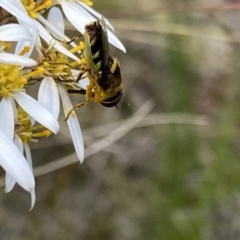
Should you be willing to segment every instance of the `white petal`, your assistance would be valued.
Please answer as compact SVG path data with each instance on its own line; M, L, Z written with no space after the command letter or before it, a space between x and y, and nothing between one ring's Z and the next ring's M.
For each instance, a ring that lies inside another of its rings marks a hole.
M39 59L43 59L44 57L43 53L42 52L42 48L43 50L42 45L39 35L38 37L37 35L36 43L35 44L35 48L37 51L38 60Z
M74 8L77 9L75 10L79 12L79 16L82 16L80 17L86 19L87 23L89 23L93 21L96 21L97 20L96 17L95 17L87 11L80 5L76 2L72 3L74 4Z
M6 172L5 179L5 190L3 190L7 193L11 191L15 185L16 183L15 179L9 174Z
M29 191L33 190L35 186L35 182L32 171L29 166L26 160L21 153L17 148L13 142L1 131L0 132L0 144L1 148L0 153L0 163L4 170L10 174L16 181L19 185L27 191Z
M34 168L32 166L32 160L31 151L28 144L24 143L24 147L25 155L27 159L27 161L29 165L32 168L30 169ZM30 209L31 211L33 207L34 207L36 199L35 191L34 188L31 192L31 205Z
M23 154L24 149L24 145L20 137L16 134L15 133L14 142L14 143L22 154Z
M87 86L89 83L89 79L84 75L82 76L83 78L79 80L76 84L77 86L81 88L86 90ZM77 79L77 78L79 74L79 70L72 70L74 69L71 70L73 78Z
M9 10L8 11L12 13L13 16L14 14L20 24L25 27L31 32L31 36L32 36L30 41L22 41L18 42L15 52L17 55L22 50L24 46L29 46L30 48L30 50L24 54L24 56L29 57L31 54L33 50L36 40L38 36L38 30L36 25L32 18L30 18L25 8L20 0L8 0L11 5ZM3 5L6 6L6 3Z
M32 36L28 29L18 24L9 24L1 26L0 27L0 40L3 41L15 41L26 40L30 41Z
M16 93L12 94L13 97L24 110L32 117L41 124L51 131L56 134L59 130L59 125L57 121L51 114L47 109L46 109L39 103L37 101L26 94L22 92L14 92Z
M86 91L88 84L89 86L89 79L88 78L84 78L80 80L76 85L80 87L81 89L85 89Z
M11 191L15 185L16 182L14 178L6 172L5 187L5 192L7 193ZM14 142L14 143L21 153L23 154L23 144L21 138L17 135L15 135Z
M56 29L63 34L64 34L65 29L65 25L63 15L61 11L58 7L52 7L49 12L48 15L47 20L51 25L55 26ZM59 36L55 36L56 38Z
M108 38L109 43L110 43L114 46L121 50L125 53L126 53L126 49L122 43L116 36L116 35L109 30L107 30Z
M36 201L36 197L35 190L33 190L30 192L31 196L31 206L29 210L30 212L32 210L34 206Z
M91 21L95 19L92 16L92 19L89 19L84 16L81 16L74 3L73 2L63 1L58 1L61 2L62 8L64 12L65 15L71 23L79 32L83 34L84 32L85 25Z
M28 27L29 30L31 34L31 40L29 41L20 41L18 42L15 50L15 54L17 54L17 55L21 52L24 47L30 47L30 50L24 54L25 57L29 57L31 55L34 48L35 42L36 44L38 37L39 39L38 33L39 32L35 29L31 27Z
M90 7L83 3L79 1L77 3L79 4L89 12L101 21L102 18L104 18L104 20L109 28L112 30L110 31L114 31L114 27L112 25L106 18L91 7Z
M68 50L61 44L52 37L41 24L36 21L36 24L39 30L39 34L49 45L53 45L58 51L64 54L70 58L74 60L79 61L79 58L78 58Z
M51 33L56 39L60 39L59 40L68 42L72 40L64 34L64 29L59 29L56 27L55 27L54 23L48 21L43 17L39 14L38 15L38 19L44 26L45 24L45 28L49 31L47 32ZM69 44L75 47L76 45L73 40L73 42L72 42ZM58 24L59 25L62 25L60 24L59 23L58 21ZM53 21L52 19L51 21ZM54 20L54 17L53 18ZM55 20L56 22L56 19Z
M31 117L31 124L33 127L36 123L36 120Z
M14 115L14 120L17 121L18 115L18 113L14 99L12 97L10 98L11 102Z
M80 161L82 163L84 159L84 146L82 134L80 126L74 110L68 118L67 122L69 129L78 158ZM73 107L69 98L68 94L66 90L62 84L59 84L59 91L62 101L65 116L67 116L68 113Z
M11 140L13 140L14 134L14 113L12 104L10 98L12 97L6 98L5 97L1 100L0 105L0 117L1 115L0 122L0 130Z
M71 69L72 74L73 78L77 78L79 74L79 70Z
M14 65L24 66L28 67L27 66L31 67L29 66L36 66L37 64L38 63L34 60L26 57L20 56L14 54L6 53L0 53L0 62L2 63Z
M24 143L23 145L26 158L29 165L31 169L33 168L32 164L32 160L31 151L28 144Z
M59 96L58 87L53 78L49 77L45 77L42 81L39 88L38 97L38 102L48 110L52 114L55 119L58 119L60 110L60 103Z
M83 33L85 28L85 25L92 21L96 21L96 20L92 15L88 13L76 3L72 2L64 1L60 1L62 6L62 8L65 14L68 19L72 24L79 32ZM121 50L122 50L125 54L126 50L124 46L118 38L108 29L107 30L108 39L109 43L110 43ZM78 20L81 19L81 21Z
M28 15L25 9L19 0L14 0L14 2L7 0L1 0L0 2L0 6L6 10L14 16L17 17L18 20L21 25L22 21L26 23L34 28L36 28L35 24L34 23L30 17Z

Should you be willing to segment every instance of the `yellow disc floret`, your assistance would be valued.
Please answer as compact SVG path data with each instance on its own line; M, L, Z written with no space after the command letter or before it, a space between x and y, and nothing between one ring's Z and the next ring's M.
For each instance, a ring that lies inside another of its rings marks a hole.
M42 62L42 66L45 70L45 73L48 77L49 76L53 77L54 80L59 80L59 77L63 76L67 76L69 79L72 75L71 68L68 57L61 53L57 51L53 48L52 47L49 51L44 53L45 57L44 61Z
M17 66L5 64L0 64L0 96L6 97L10 96L12 91L14 91L21 90L26 83L27 81L22 75L22 69Z
M32 0L21 0L21 1L29 15L33 18L37 18L37 13L42 10L45 9L47 9L51 7L52 5L52 0L42 0L41 4L40 4L36 6L36 1Z
M80 50L82 50L80 51L84 50L84 46L85 46L83 42L81 40L77 46L72 48L70 51L70 52L75 53Z
M18 113L17 122L15 125L15 134L19 134L18 135L24 143L26 143L30 141L33 142L37 142L37 139L34 138L45 137L46 137L50 136L51 132L40 125L33 126L32 123L30 116L20 107L18 107Z
M22 68L16 65L2 64L0 64L0 96L4 97L8 97L11 96L12 92L16 91L23 90L24 85L27 83L29 78L31 77L38 76L42 76L44 69L40 67L36 70L32 70L26 74L23 73Z

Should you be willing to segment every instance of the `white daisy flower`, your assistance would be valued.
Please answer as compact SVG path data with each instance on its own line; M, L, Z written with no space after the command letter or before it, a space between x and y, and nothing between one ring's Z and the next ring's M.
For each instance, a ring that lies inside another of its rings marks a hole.
M35 122L30 117L20 106L17 110L15 106L14 105L15 115L15 131L14 142L20 151L26 158L31 170L32 170L32 160L30 148L28 144L28 142L37 142L36 138L43 137L47 137L52 133L48 130L46 130L42 127L38 125L36 127L34 126ZM13 177L7 173L6 176L6 186L5 191L7 192L11 191L14 186L16 182L14 177ZM32 209L35 203L35 198L36 200L34 188L30 191L31 195L31 206L30 210Z
M39 89L38 96L38 100L57 120L59 115L60 110L60 106L59 95L61 99L65 115L67 117L68 112L73 108L66 89L65 90L65 86L58 81L56 81L51 77L45 77L42 81ZM80 161L83 162L84 156L84 146L81 129L77 118L75 112L74 112L68 117L67 122L69 129L77 155ZM55 26L60 26L59 31L64 31L64 23L62 15L59 9L54 7L49 11L48 21L52 22L52 26L55 21L59 23ZM57 59L53 62L59 60L60 62L65 60ZM55 66L59 67L56 62Z
M40 104L36 100L32 98L23 91L23 87L27 82L28 75L33 74L33 72L27 75L23 75L20 67L16 65L13 65L0 63L0 95L3 99L12 98L17 101L20 106L31 116L37 121L54 133L56 134L59 130L59 124L51 114ZM14 122L10 119L8 120L9 115L9 111L7 111L4 116L4 119L1 114L0 125L3 123L1 121L6 121L10 123L14 126ZM27 59L27 58L22 57L24 61L23 60L24 65ZM39 74L37 70L35 74Z
M14 139L14 143L19 150L21 154L26 156L26 160L25 160L28 164L30 168L31 172L32 170L32 163L31 152L29 147L27 143L23 143L20 137L16 134ZM16 184L16 180L14 176L13 178L7 171L5 181L5 192L7 193L11 191L15 185ZM34 207L36 199L35 191L34 187L30 192L31 196L31 206L29 210L32 210L33 206Z
M54 47L59 51L78 62L79 60L77 57L65 48L49 34L45 27L43 27L36 19L43 22L47 25L46 27L54 29L56 28L53 26L48 26L47 21L37 12L43 9L51 6L51 1L45 1L41 6L35 7L35 1L5 0L0 0L0 6L10 13L15 16L19 23L21 25L28 28L31 33L32 37L31 42L27 41L23 41L19 42L20 47L19 45L18 49L22 49L25 46L30 46L30 50L28 51L27 56L30 56L32 52L35 45L39 45L40 39L39 41L39 36L41 37L50 45L54 43ZM61 37L65 39L70 39L65 36Z
M17 46L15 50L17 53L20 46L19 42L32 41L32 35L30 31L26 28L18 24L7 24L9 25L0 26L0 41L4 42L1 42L0 55L0 62L7 64L12 64L28 66L32 66L36 65L36 61L30 59L26 57L26 58L5 52L11 45L7 42L11 41L15 41L17 42ZM29 50L29 46L25 51L28 52ZM21 51L24 49L23 45Z
M52 132L57 133L59 129L58 123L52 115L40 104L35 100L23 92L22 88L27 81L22 74L20 66L0 63L0 95L2 99L0 103L0 130L4 133L0 135L0 143L2 151L0 153L0 163L6 171L6 192L9 192L13 187L16 182L26 190L31 192L31 210L34 205L35 201L34 181L32 172L30 175L31 168L26 169L26 165L23 161L27 163L22 154L24 153L23 149L16 136L14 142L17 147L17 149L13 143L14 129L15 124L14 123L15 104L14 99L32 116L43 125L49 128ZM23 57L22 63L19 55L14 61L16 65L16 59L18 64L27 65L29 59L29 66L33 60ZM26 156L30 167L31 167L28 146L25 143L24 147ZM14 54L8 54L10 59ZM26 181L30 181L27 186ZM5 148L6 143L9 147ZM7 54L5 53L6 57L7 59ZM13 167L13 170L9 169Z
M85 0L80 1L78 0L71 0L73 1L65 0L45 1L40 2L40 5L36 5L36 1L18 0L0 0L0 6L17 18L18 22L23 26L27 26L32 34L31 49L28 53L29 57L33 49L34 45L39 43L39 35L50 45L54 43L54 47L61 52L72 59L77 61L76 56L72 54L66 49L48 33L47 29L51 29L51 32L55 32L54 36L57 36L68 41L69 41L69 38L63 34L55 26L50 24L44 19L40 13L42 11L49 8L55 4L60 4L65 14L68 19L79 32L83 34L85 25L92 21L104 18L107 26L108 39L110 43L124 52L126 52L125 48L119 39L114 35L113 31L114 31L113 27L107 19L87 5L92 5L91 1ZM30 45L27 41L21 43L21 46ZM38 23L39 20L42 24ZM42 26L44 23L45 27Z
M18 24L9 24L1 26L0 27L0 31L1 41L31 41L31 34L28 29Z
M5 171L24 189L29 192L33 191L35 187L35 182L33 174L31 169L25 158L24 158L22 154L10 138L1 130L0 131L0 143L1 147L0 156L0 164Z
M101 20L103 18L107 25L107 29L108 39L109 43L110 43L121 50L122 50L125 54L126 50L124 46L121 42L115 35L113 32L113 27L107 19L103 17L100 13L96 12L95 10L88 6L91 2L92 1L85 1L71 0L73 1L65 0L55 0L55 4L60 4L66 17L71 23L79 32L83 34L84 33L85 25L92 21L96 21L97 19Z
M16 115L15 106L14 102L9 98L3 98L0 104L0 116L5 116L0 119L1 122L0 127L0 143L2 150L0 153L0 164L6 172L6 185L5 192L9 192L12 189L16 182L23 188L31 193L31 197L32 201L31 210L34 205L35 201L35 182L34 178L30 164L27 164L27 160L23 157L23 146L20 141L20 144L16 135L13 144L14 127L11 123L14 119L14 115ZM8 117L6 119L6 113L8 113Z
M32 201L31 208L34 206L35 200L35 190L34 192L35 183L31 167L28 148L24 145L26 154L29 164L28 166L26 159L23 156L23 145L18 139L16 134L13 144L14 132L14 114L16 117L16 110L14 98L34 115L38 106L43 110L42 114L47 113L47 118L42 122L43 115L42 117L40 113L38 119L43 123L49 126L49 128L55 132L57 132L59 127L58 124L52 116L39 104L36 101L25 94L22 89L27 80L23 76L21 66L33 66L37 64L34 60L21 56L3 52L10 46L6 41L31 41L31 33L25 28L17 24L10 24L7 26L0 26L0 40L5 42L1 42L0 63L0 95L2 99L0 103L0 141L2 150L0 153L0 163L6 172L6 187L5 191L8 192L12 189L16 182L26 190L30 192ZM20 52L23 53L28 50L24 49Z
M33 50L35 42L36 44L38 34L37 33L37 28L36 26L25 10L22 6L20 0L0 0L0 6L17 18L18 21L20 25L28 29L31 34L31 39L29 40L21 41L20 39L17 48L17 55L18 53L18 49L20 52L22 48L26 46L30 47L29 51L24 55L27 56L27 57L31 55L31 54Z
M0 55L0 96L4 98L14 98L23 109L36 120L44 126L56 134L59 130L59 125L55 118L35 100L26 94L23 90L24 85L27 83L27 78L40 73L41 69L36 70L24 75L22 71L22 67L28 66L32 66L37 65L37 62L29 58L12 54L1 52ZM23 27L16 24L10 24L9 23L10 27L7 31L7 26L0 27L0 41L4 40L12 41L16 41L16 36L14 35L14 31L23 31L21 36L21 40L27 40L31 34ZM8 111L4 114L5 118L1 114L0 124L1 126L1 121L5 121L13 125L14 123L10 117L8 122ZM5 33L7 35L1 35L1 33ZM23 35L25 30L26 35L27 36ZM25 51L23 48L23 52Z

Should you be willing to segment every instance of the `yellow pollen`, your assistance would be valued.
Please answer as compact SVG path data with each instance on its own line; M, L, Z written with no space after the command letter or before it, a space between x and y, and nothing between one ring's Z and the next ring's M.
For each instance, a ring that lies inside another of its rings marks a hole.
M36 13L32 11L28 12L28 13L32 18L36 19L37 17L37 13Z
M20 107L17 108L18 112L17 123L15 126L15 134L18 134L22 141L26 143L30 141L35 141L37 140L33 138L44 137L49 137L51 133L52 132L46 129L41 125L37 124L39 125L32 126L31 119L29 115Z
M84 48L84 43L80 41L78 46L75 47L70 50L71 53L74 53L80 50L83 50Z
M79 0L89 6L92 6L93 5L92 1L88 0Z
M35 131L43 128L45 127L40 124L38 124L34 126L33 127L34 132Z
M69 63L69 61L68 57L61 53L57 51L53 48L50 48L48 52L44 51L44 55L45 59L42 61L42 65L41 66L45 69L44 73L45 75L53 77L53 79L57 80L61 79L61 81L70 79L72 75L71 69L72 67L71 63ZM79 63L75 63L75 65L79 65Z
M80 63L76 61L74 61L70 63L71 67L78 67L76 66L80 65Z
M29 46L25 46L19 54L21 56L22 56L26 53L30 51L31 47Z
M40 11L44 9L48 8L52 6L52 0L47 0L43 2L44 3L40 5L36 8L35 9L36 13L38 11Z
M34 8L36 4L37 3L33 0L21 0L21 1L24 6L26 10L27 11L31 11L33 8L34 10Z
M80 65L86 65L88 63L86 59L84 57L82 60L81 58Z
M43 63L44 68L45 67L50 67L50 63L46 62L45 60Z
M22 71L20 67L15 65L4 64L0 64L0 96L6 97L10 96L12 91L14 91L21 90L26 83L26 79L22 76Z
M44 130L44 131L36 133L35 133L31 136L36 137L49 137L51 135L51 131L47 130Z
M20 79L20 84L26 85L25 84L27 83L27 79L23 77Z
M0 84L0 96L7 97L11 96L11 94L7 89L3 87L1 83Z
M38 67L37 70L30 72L24 75L24 77L28 78L41 75L45 72L45 69L42 67Z
M32 0L21 0L21 1L29 15L33 18L37 18L37 12L38 12L44 9L50 8L52 5L52 0L44 0L40 5L36 7L36 2Z

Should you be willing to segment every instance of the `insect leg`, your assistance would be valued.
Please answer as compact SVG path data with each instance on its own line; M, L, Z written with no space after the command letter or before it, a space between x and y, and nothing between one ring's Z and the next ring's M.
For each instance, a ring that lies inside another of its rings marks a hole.
M82 106L86 105L88 102L89 101L81 103L80 103L74 106L68 113L65 119L65 121L67 121L71 113L76 110Z
M68 41L64 41L57 38L51 34L52 38L58 41L59 42L64 43L62 44L67 44L67 45L73 42L78 39L82 38L83 37L82 33L80 36L74 37L70 40Z
M66 92L73 94L74 93L78 93L84 95L85 95L86 91L87 90L81 89L77 90L73 89L70 89Z

